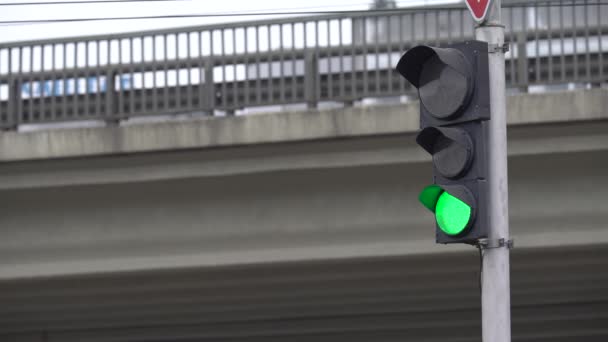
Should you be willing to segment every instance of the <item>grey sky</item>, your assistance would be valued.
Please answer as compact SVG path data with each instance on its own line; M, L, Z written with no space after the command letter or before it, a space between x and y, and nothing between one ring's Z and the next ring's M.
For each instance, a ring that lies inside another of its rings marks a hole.
M135 16L174 14L200 14L234 12L252 12L293 11L312 10L316 11L357 10L367 9L371 0L292 0L288 1L268 0L210 0L188 0L190 1L134 3L48 5L26 6L8 6L0 7L0 20L29 20L65 18ZM72 36L121 32L181 26L200 25L232 21L258 20L262 17L228 17L118 21L85 22L69 23L4 25L0 25L0 42L17 41ZM462 0L397 0L399 7L460 2ZM45 2L51 0L1 0L2 3L38 2Z

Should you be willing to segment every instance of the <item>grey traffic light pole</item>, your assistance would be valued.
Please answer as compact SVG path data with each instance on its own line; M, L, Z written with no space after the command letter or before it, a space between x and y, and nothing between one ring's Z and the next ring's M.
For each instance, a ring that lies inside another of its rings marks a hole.
M489 166L488 174L490 221L487 244L483 247L482 302L482 330L483 342L511 342L510 285L509 235L508 212L508 199L506 117L505 61L503 48L504 42L504 27L501 22L501 0L492 0L488 13L487 20L476 27L476 39L487 42L490 46L489 65L491 115L489 122L488 140Z

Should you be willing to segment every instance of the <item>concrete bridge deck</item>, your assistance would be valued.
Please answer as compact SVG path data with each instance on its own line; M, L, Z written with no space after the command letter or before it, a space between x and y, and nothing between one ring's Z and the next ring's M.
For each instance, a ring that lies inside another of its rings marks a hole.
M0 134L0 201L3 213L0 217L0 341L104 341L386 341L414 339L418 341L476 341L478 336L477 251L465 246L435 246L431 217L417 202L418 190L430 181L430 160L412 141L418 126L416 104L284 113L112 127L50 130L25 133L7 132ZM513 263L514 331L515 341L605 341L608 335L604 322L608 316L608 279L602 270L608 265L608 213L605 198L608 187L608 89L594 89L574 92L518 95L509 98L509 146L511 227L516 243Z

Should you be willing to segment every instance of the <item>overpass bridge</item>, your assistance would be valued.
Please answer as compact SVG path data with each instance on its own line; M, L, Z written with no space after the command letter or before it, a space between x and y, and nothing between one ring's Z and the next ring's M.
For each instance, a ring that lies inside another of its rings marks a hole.
M0 218L0 341L38 342L139 341L402 341L479 341L479 257L473 248L434 245L432 219L415 200L422 184L427 184L431 162L412 140L418 127L417 102L366 106L359 105L322 109L323 96L303 108L239 116L213 117L210 110L186 107L171 113L205 112L204 117L133 124L128 122L136 113L103 115L85 110L110 93L98 92L35 94L35 81L89 77L90 67L45 73L13 73L5 78L13 91L4 103L6 130L0 134L0 201L3 212ZM513 341L606 341L608 241L606 194L608 162L608 89L593 86L603 82L603 49L594 54L590 43L588 53L563 56L565 60L580 63L581 69L564 66L565 75L579 69L577 77L565 81L587 89L538 93L525 93L523 88L553 83L530 78L524 83L510 83L519 93L508 98L511 230L516 242L512 260ZM178 92L200 99L188 85L138 90L116 80L112 96L123 96L124 104L143 100L150 115L163 114L159 95L167 90L174 104ZM24 124L83 120L87 117L109 123L103 126L19 131ZM240 92L227 81L212 84L214 101L222 98L223 89ZM282 79L266 80L262 76L249 82L250 92L259 81L264 92ZM314 89L328 89L331 78L320 72ZM376 70L354 73L373 82ZM334 96L331 101L357 102L362 98ZM23 93L23 80L30 82L31 98ZM537 57L527 57L527 70L533 70ZM604 39L591 36L599 27L588 24L589 39ZM37 116L23 114L29 110L56 114ZM539 56L541 68L549 68L549 60ZM231 108L218 105L212 114ZM588 54L592 73L586 76ZM314 47L321 57L328 50ZM296 103L306 103L304 94ZM382 83L389 77L380 73Z
M282 113L144 124L121 127L78 128L29 132L5 132L0 136L2 229L0 252L0 341L223 341L312 340L385 341L412 339L424 341L477 341L479 337L478 254L472 247L434 245L432 218L415 200L422 184L427 184L431 161L414 144L418 106L414 104ZM512 260L514 341L602 341L606 339L608 242L606 196L608 94L606 88L559 93L513 95L509 100L509 147L511 226L516 245Z

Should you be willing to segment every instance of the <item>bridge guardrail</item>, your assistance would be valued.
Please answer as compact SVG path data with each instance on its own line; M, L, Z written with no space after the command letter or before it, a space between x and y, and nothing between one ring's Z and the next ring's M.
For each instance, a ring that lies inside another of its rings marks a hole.
M400 55L413 45L426 44L442 45L474 38L474 23L463 6L438 9L419 9L290 18L109 35L0 44L0 128L11 129L24 123L41 123L90 119L112 121L138 116L195 112L213 113L218 110L230 113L248 107L305 103L312 107L326 101L351 103L363 98L397 96L413 91L393 69ZM524 89L532 85L606 82L608 77L608 5L600 0L564 1L505 6L503 16L507 28L506 37L511 49L506 56L506 77L509 87Z

